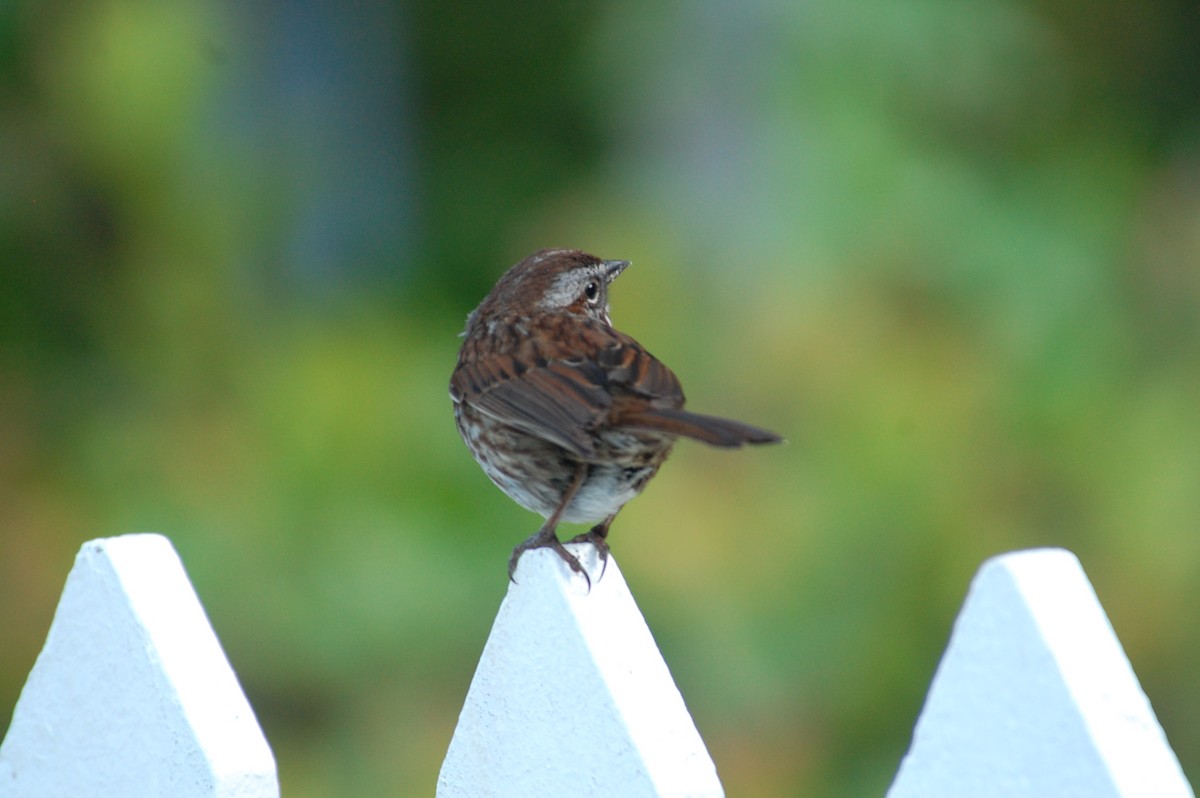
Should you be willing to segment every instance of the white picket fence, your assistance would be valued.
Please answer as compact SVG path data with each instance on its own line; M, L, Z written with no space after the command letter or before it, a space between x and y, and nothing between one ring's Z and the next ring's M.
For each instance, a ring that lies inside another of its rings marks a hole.
M85 543L68 578L48 639L24 687L0 752L0 798L58 798L68 796L274 798L280 793L272 754L170 543L159 535L131 535ZM1027 796L1107 798L1179 798L1194 796L1079 563L1068 551L1046 549L1005 555L986 562L972 584L888 798ZM722 797L716 769L614 560L591 590L550 551L527 551L495 620L438 779L438 798L501 796ZM574 549L594 575L598 567L590 546Z

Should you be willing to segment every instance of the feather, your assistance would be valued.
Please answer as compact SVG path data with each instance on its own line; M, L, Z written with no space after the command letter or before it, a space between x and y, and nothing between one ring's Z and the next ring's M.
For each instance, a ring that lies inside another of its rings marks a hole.
M780 443L783 439L774 433L745 423L729 419L693 413L681 409L659 408L646 408L621 414L615 420L616 425L624 428L659 432L691 438L713 446L724 448L738 448L746 444Z

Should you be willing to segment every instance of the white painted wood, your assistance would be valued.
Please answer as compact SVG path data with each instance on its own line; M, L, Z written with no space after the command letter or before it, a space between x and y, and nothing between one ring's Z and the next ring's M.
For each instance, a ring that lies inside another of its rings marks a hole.
M554 551L538 549L525 552L497 616L476 671L438 780L438 798L528 798L532 796L619 796L623 798L705 798L724 795L713 764L616 562L611 557L602 580L592 546L584 544L570 547L593 576L590 594L582 577L572 574Z
M0 752L0 798L150 798L275 798L279 795L274 758L171 544L159 535L142 534L90 541L81 548L65 587L45 645L22 692Z
M1193 794L1093 590L1075 556L1065 550L1043 549L1005 555L986 562L973 582L917 724L912 743L887 798L1055 796L1059 798L1191 798Z

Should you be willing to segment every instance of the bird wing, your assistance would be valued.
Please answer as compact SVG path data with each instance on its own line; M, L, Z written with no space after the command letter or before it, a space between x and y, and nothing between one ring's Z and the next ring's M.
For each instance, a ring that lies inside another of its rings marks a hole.
M545 365L522 370L517 360L493 356L486 361L464 364L455 371L451 384L452 394L478 411L499 421L561 446L582 459L595 454L590 430L598 417L603 417L612 401L601 385L589 380L586 372L561 361L546 361Z
M686 400L679 380L670 369L644 349L639 343L629 336L614 331L610 341L596 352L596 363L604 370L607 384L615 389L616 395L644 401L653 407L670 408L681 408Z
M614 344L597 352L597 362L605 369L610 384L620 388L613 392L615 400L606 421L616 428L663 433L691 438L713 446L725 448L737 448L745 444L777 443L782 440L776 433L735 420L693 413L683 409L684 397L680 384L673 372L647 352L632 338L616 332Z
M635 401L639 406L682 407L684 394L674 374L629 337L610 329L591 328L582 340L566 341L560 336L540 339L543 347L535 353L528 350L502 354L496 352L460 363L451 380L451 395L489 417L561 446L584 460L595 455L594 435L597 429L611 422L615 404L620 409Z

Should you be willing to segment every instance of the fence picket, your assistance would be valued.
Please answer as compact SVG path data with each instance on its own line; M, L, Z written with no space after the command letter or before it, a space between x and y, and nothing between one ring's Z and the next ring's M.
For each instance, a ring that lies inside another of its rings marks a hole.
M1018 552L993 558L983 565L972 584L915 729L912 745L888 794L888 798L1067 796L1094 798L1192 798L1192 792L1077 557L1059 548Z
M171 544L160 535L140 534L91 541L83 546L70 573L45 644L19 698L8 733L0 747L0 798L59 798L63 796L109 796L125 798L277 798L279 793L273 756Z
M560 796L621 796L625 798L704 798L724 796L715 768L615 560L610 557L603 579L591 545L570 547L593 576L590 594L582 577L572 574L555 552L545 549L526 551L501 606L476 671L438 781L437 798Z

